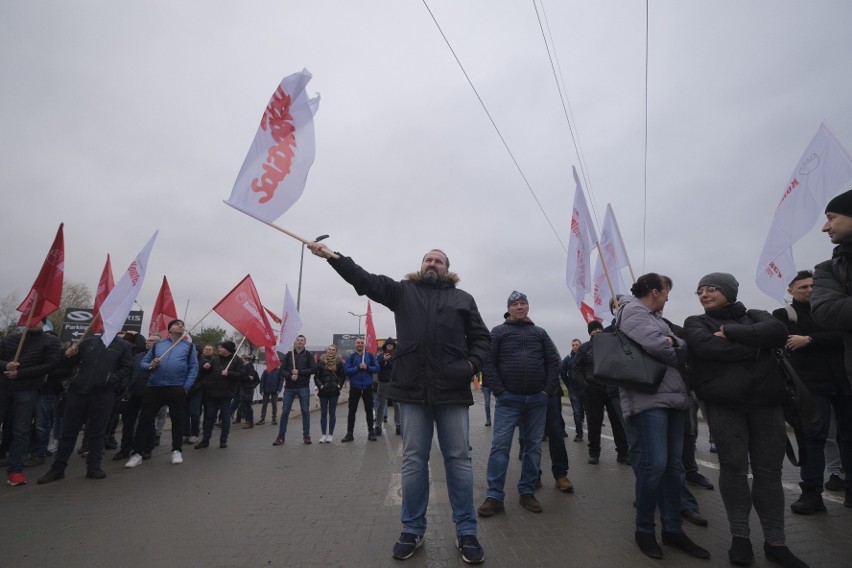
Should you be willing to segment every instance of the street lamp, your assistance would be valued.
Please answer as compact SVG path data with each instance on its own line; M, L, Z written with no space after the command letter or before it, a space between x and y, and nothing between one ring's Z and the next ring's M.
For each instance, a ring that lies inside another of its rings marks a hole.
M300 261L300 266L298 283L297 294L297 311L300 311L300 301L302 280L305 243L302 243ZM329 237L329 235L321 235L313 241L317 242L321 241Z
M349 310L349 314L358 318L358 334L360 337L361 333L361 318L367 315L366 313L364 314L356 314L350 311Z

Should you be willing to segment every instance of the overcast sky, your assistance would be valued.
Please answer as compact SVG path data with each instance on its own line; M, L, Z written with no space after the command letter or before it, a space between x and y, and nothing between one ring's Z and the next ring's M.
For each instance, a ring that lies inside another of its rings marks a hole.
M168 277L181 315L192 325L250 272L266 305L280 312L286 283L296 296L300 243L224 205L268 100L282 77L306 67L315 75L307 90L323 97L315 119L317 155L303 196L277 223L307 238L330 233L328 244L369 270L398 278L418 268L422 255L433 246L446 250L464 289L474 295L488 327L500 324L509 293L516 289L529 295L532 319L549 331L564 355L573 336L586 338L585 325L565 284L565 262L574 185L570 168L579 163L532 1L428 1L556 230L556 235L531 195L422 2L395 0L362 2L224 1L142 2L8 0L0 5L0 171L2 181L0 294L27 294L60 222L65 222L66 280L95 287L108 252L117 280L156 228L160 231L139 301L149 314L164 273ZM650 3L647 120L645 124L645 2L543 1L570 105L598 223L612 202L636 275L653 270L671 275L675 283L666 315L676 322L701 310L693 292L703 273L731 271L741 283L740 297L748 307L774 309L777 304L754 286L754 272L773 212L795 166L823 119L852 146L852 43L849 39L852 5L848 0L801 2L785 0ZM333 333L355 332L367 304L321 260L307 253L302 294L303 331L311 345L327 344ZM830 256L831 245L817 225L794 250L798 264L807 268ZM395 334L391 312L374 305L378 336ZM644 212L646 134L647 138L647 217Z

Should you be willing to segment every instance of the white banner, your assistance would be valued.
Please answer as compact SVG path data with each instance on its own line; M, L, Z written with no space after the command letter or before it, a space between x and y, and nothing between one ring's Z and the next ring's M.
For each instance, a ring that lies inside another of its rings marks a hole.
M581 184L576 169L572 168L576 185L576 189L571 221L571 233L568 245L568 257L566 267L566 284L574 297L578 307L580 307L586 295L592 290L591 278L590 252L597 241L596 232L587 205Z
M277 350L283 352L291 351L294 343L302 326L302 322L295 303L292 298L288 288L285 284L285 300L281 318L281 322L278 345Z
M305 87L312 77L306 68L284 78L270 100L262 117L260 125L240 171L230 197L224 202L245 213L266 222L273 222L286 212L300 197L304 189L308 173L313 163L315 155L315 141L313 119L319 104L319 95L309 100Z
M626 250L611 206L608 203L605 215L599 242L600 250L594 273L594 307L595 315L607 321L612 317L609 307L609 303L612 298L611 284L617 295L628 293L621 274L621 270L630 266ZM609 283L606 276L609 275Z
M110 344L116 335L123 327L134 302L138 296L145 278L150 254L158 233L156 231L128 268L119 281L101 304L100 311L104 329L101 339L106 346Z
M791 247L813 228L818 219L823 213L825 206L852 176L852 156L837 138L826 122L823 122L794 170L777 207L761 254L756 273L756 284L765 293L783 304L789 282L797 272Z

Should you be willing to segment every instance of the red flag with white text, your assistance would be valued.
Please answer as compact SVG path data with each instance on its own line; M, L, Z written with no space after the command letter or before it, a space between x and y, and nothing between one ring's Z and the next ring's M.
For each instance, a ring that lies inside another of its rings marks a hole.
M156 299L149 329L149 335L158 334L164 337L168 332L168 322L179 319L171 290L166 277L164 275L162 284Z
M91 328L91 333L98 333L103 331L103 323L99 312L102 303L114 286L113 274L112 274L110 257L108 253L106 262L96 291L93 309L94 314L95 314Z
M40 271L30 291L27 296L17 309L22 314L18 321L17 325L22 326L27 325L27 321L38 322L50 314L59 309L61 302L64 273L64 236L63 229L64 223L61 223L54 240Z
M248 275L212 309L248 339L252 344L273 349L276 344L274 334L266 316L256 288L250 275Z
M376 333L374 325L370 301L368 299L368 304L366 316L365 350L374 354L378 352L378 346Z

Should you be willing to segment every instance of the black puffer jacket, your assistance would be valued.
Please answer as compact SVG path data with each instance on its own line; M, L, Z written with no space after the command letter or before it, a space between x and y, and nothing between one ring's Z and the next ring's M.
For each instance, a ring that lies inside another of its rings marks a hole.
M789 335L810 336L811 344L788 352L791 363L811 393L830 396L836 394L852 395L852 390L844 372L843 350L843 333L836 331L825 331L813 321L809 303L801 303L794 300L790 306L795 312L795 322L791 320L787 308L779 308L771 314L785 324Z
M785 379L772 352L774 348L783 347L786 341L787 333L785 326L767 312L760 310L746 310L742 303L738 302L713 310L707 310L705 314L688 317L684 324L684 332L691 357L693 387L698 397L706 402L744 409L755 406L772 406L782 404L784 397ZM727 339L713 335L723 327Z
M836 330L843 333L845 371L848 382L852 385L852 243L845 243L835 247L832 258L817 265L814 270L814 287L811 299L811 311L816 324L827 330Z
M558 387L559 368L561 362L558 350L545 330L535 325L529 319L518 321L507 319L504 323L491 330L491 356L487 361L483 370L486 385L496 397L505 392L527 395L544 392L551 396L555 394Z
M227 358L219 355L213 357L211 364L211 368L208 373L202 376L202 390L205 396L216 398L233 398L236 396L238 387L241 382L247 379L248 375L245 369L244 363L240 357L232 355ZM222 371L227 367L228 369L228 375L222 375ZM229 362L233 359L229 366Z
M119 394L124 392L128 385L133 370L132 363L131 348L127 342L116 336L107 348L100 337L89 337L78 344L76 356L66 358L65 364L73 368L69 385L67 391L82 395L105 390L112 390Z
M13 391L39 390L48 374L61 364L62 358L60 341L56 336L40 330L28 330L18 361L20 365L15 379L9 379L2 373L6 368L7 364L13 360L21 338L22 333L15 333L6 337L0 345L0 390Z
M419 404L474 404L470 387L473 375L481 370L489 352L490 336L471 295L455 287L459 279L453 272L433 283L422 279L419 273L411 273L402 281L396 281L386 276L367 273L349 257L328 260L329 264L348 282L354 286L356 292L384 305L394 312L398 337L394 365L387 397L395 401Z

